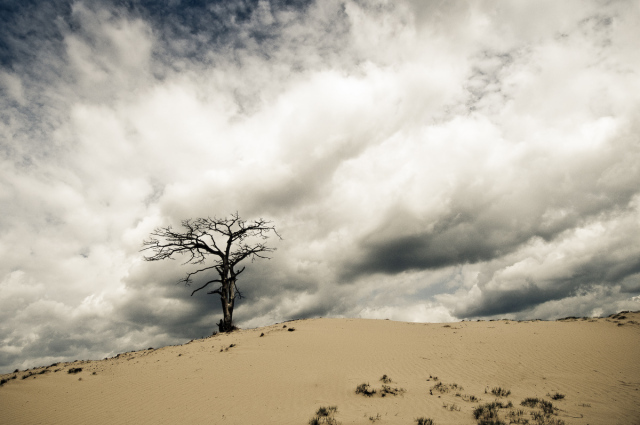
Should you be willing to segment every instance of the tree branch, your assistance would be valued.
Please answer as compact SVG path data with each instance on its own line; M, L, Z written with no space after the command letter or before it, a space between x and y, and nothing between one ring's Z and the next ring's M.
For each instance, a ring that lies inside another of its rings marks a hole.
M206 282L203 286L202 286L192 292L191 296L193 296L194 293L204 288L210 284L210 283L217 282L222 282L221 280L217 279Z

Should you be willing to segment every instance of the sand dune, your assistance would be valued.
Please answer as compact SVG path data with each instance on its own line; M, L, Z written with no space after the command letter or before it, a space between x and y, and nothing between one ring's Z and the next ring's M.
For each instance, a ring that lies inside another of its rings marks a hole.
M540 419L540 423L597 424L640 424L640 312L599 319L570 319L554 322L532 321L500 321L427 324L358 319L310 319L220 335L182 345L127 353L101 361L78 361L1 376L5 383L0 389L0 424L307 424L320 407L337 406L337 411L330 417L343 424L415 424L418 417L431 418L435 424L476 424L474 409L497 400L505 407L510 401L514 407L496 409L504 423L537 423L530 413L541 412L540 404L534 408L520 405L525 398L537 398L553 404L553 413ZM371 396L356 393L356 388L365 382L377 392ZM490 392L495 388L511 391L507 397L498 397ZM379 380L384 374L392 381L385 384ZM509 413L521 410L523 415L508 417ZM556 401L550 397L557 393L565 397ZM77 373L68 373L74 367L83 369ZM389 386L383 398L383 385Z

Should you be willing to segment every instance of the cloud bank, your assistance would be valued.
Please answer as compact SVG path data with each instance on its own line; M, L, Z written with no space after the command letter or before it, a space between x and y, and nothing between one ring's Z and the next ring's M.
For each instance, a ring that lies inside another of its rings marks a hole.
M284 240L270 242L278 249L271 260L249 264L242 278L243 299L234 313L240 327L259 326L293 318L335 316L434 321L503 317L518 319L595 315L640 308L640 112L637 44L640 7L633 1L524 2L352 1L117 2L62 1L6 3L0 11L0 367L4 371L78 358L99 358L126 350L177 343L210 334L220 314L219 301L175 284L188 270L177 262L149 263L142 261L141 243L155 227L198 216L224 216L236 211L246 218L262 217L274 221Z

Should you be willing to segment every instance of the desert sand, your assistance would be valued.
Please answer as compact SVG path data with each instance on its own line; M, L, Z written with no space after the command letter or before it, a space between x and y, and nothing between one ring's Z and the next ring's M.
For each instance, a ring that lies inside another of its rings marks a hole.
M100 361L79 361L2 375L5 382L0 389L0 424L308 424L320 407L337 406L336 413L319 419L344 424L415 424L417 418L432 419L434 424L477 424L473 410L494 400L513 407L495 409L503 423L627 424L640 424L640 313L624 313L606 318L547 321L467 321L447 324L415 323L359 319L308 319L219 335L181 345L130 352ZM532 414L543 410L520 405L528 397L552 403L553 413L535 420ZM364 383L377 392L370 396L356 393L356 388ZM491 391L500 388L511 393L500 397ZM383 375L392 381L385 383L380 380Z

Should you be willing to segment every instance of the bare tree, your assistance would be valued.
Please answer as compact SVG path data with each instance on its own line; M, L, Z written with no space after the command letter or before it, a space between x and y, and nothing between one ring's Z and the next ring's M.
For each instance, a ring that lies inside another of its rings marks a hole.
M237 278L246 268L237 269L238 264L246 259L269 258L267 254L276 250L267 246L265 242L271 232L280 237L272 223L261 218L253 221L243 221L236 212L228 218L206 218L188 219L182 221L183 232L174 231L171 226L156 228L151 234L149 240L144 241L142 251L150 250L155 254L145 257L145 261L155 261L167 259L174 259L174 255L185 255L188 259L182 264L206 265L209 259L213 260L212 264L189 273L178 282L189 286L195 275L212 271L218 272L216 278L209 280L193 291L191 295L215 283L219 284L218 288L206 293L220 295L223 317L218 324L219 332L228 332L234 329L232 319L236 299L243 298L237 286Z

